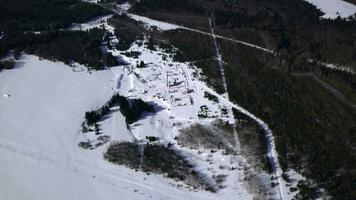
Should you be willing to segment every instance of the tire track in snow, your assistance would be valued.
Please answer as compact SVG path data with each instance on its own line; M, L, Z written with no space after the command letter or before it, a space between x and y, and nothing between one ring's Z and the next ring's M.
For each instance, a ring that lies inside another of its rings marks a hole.
M224 94L225 98L229 99L228 93L227 90L227 84L225 76L224 65L220 49L218 45L217 38L216 40L216 35L214 29L211 17L208 18L210 29L211 29L211 33L213 38L215 50L216 52L216 56L217 60L220 70L222 82L225 92Z
M145 191L145 195L150 193L147 191L152 191L156 192L161 195L168 197L173 195L147 184L142 183L141 184L142 180L134 180L128 173L126 177L116 172L115 172L113 168L109 168L111 164L98 163L97 161L82 157L83 158L75 158L70 155L63 155L60 157L55 155L47 154L42 152L37 149L27 146L21 144L16 142L7 140L0 138L0 148L7 150L16 154L22 156L35 160L39 160L40 162L44 162L49 165L55 166L62 169L69 170L76 174L86 176L92 180L96 180L105 184L115 187L120 183L124 188L128 184L132 185L132 188L137 187ZM172 187L173 190L184 193L184 191ZM125 182L126 184L122 183Z
M7 188L6 187L10 187L11 187L11 183L14 187L11 189L14 189L18 191L21 196L22 194L23 199L30 200L34 200L35 198L29 193L28 193L26 189L14 181L13 180L6 172L4 173L0 167L0 171L1 177L2 179L6 179L7 181L6 185L5 187L3 186L0 185L1 187L0 191L4 191L2 190Z

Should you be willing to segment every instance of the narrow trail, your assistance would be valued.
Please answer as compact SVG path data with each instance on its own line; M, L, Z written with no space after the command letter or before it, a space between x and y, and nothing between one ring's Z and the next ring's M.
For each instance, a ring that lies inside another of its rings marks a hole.
M197 85L206 91L213 95L217 97L224 102L229 105L236 109L240 112L246 115L256 122L260 127L264 130L268 145L268 150L267 148L268 153L267 155L273 169L274 176L276 179L278 183L278 191L280 199L283 200L285 199L284 194L284 188L282 184L281 175L282 171L280 167L277 154L273 135L272 136L272 131L270 130L268 125L260 119L245 109L240 106L239 106L228 100L211 89L202 84L198 82L195 82Z
M84 157L84 155L79 156L72 152L68 155L56 155L43 152L39 149L24 145L20 143L0 138L0 149L14 153L17 155L34 160L47 165L48 166L54 166L58 169L61 169L78 175L79 176L90 179L90 181L97 181L105 184L112 187L116 188L120 187L125 188L125 186L130 185L134 188L136 187L145 192L145 195L148 195L151 191L159 193L169 198L173 195L166 191L162 191L159 187L151 184L149 182L145 183L141 179L131 175L124 172L120 173L120 170L113 168L111 164L104 161L100 162ZM184 191L172 187L173 191L184 193ZM1 173L1 166L0 171Z
M224 64L222 57L221 51L218 44L217 37L214 30L214 26L211 17L208 18L211 33L213 36L214 46L215 48L217 61L220 69L221 77L225 93L223 94L224 98L229 99L228 91L227 87L227 83L225 75ZM235 158L239 164L243 164L241 158L240 142L238 136L236 129L236 121L235 119L232 125L234 142ZM235 174L234 179L234 185L237 185L239 181L239 176L240 176L239 172Z
M223 36L219 35L214 35L214 34L199 30L186 27L182 26L179 26L180 29L187 30L193 32L195 32L206 35L213 37L215 37L219 39L227 40L231 42L243 45L249 47L253 48L269 53L273 54L274 52L273 50L269 49L253 44L239 40Z
M145 144L144 142L140 142L139 144L138 142L138 149L140 157L139 169L140 168L141 170L144 162L144 158Z
M226 99L230 99L229 98L227 90L227 84L225 76L224 65L221 52L217 41L214 29L214 26L211 17L208 18L211 33L213 37L214 45L215 48L217 61L220 69L221 76L222 82L224 89L225 92L224 95Z

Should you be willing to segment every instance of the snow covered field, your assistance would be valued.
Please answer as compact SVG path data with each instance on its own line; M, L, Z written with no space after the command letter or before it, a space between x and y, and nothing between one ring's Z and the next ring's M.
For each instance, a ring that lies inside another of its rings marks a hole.
M161 198L174 199L230 199L234 196L239 196L244 199L252 198L243 188L243 183L238 181L239 171L230 171L235 175L228 179L229 187L220 193L214 194L204 191L194 192L184 187L177 189L177 183L158 175L147 175L124 167L113 165L104 161L102 155L106 148L105 146L92 150L84 150L78 147L78 141L89 140L91 136L80 133L82 123L85 112L103 105L112 96L113 90L117 90L128 96L137 97L154 101L162 107L171 108L171 113L167 110L161 111L155 116L148 116L139 121L140 125L132 128L132 133L126 129L126 124L120 112L115 112L100 124L104 134L110 136L112 140L133 140L133 136L138 139L143 138L147 135L156 135L167 141L171 141L177 132L172 127L174 122L181 121L197 120L195 107L210 102L197 93L192 96L200 103L186 107L179 105L173 106L170 102L177 100L169 95L169 87L165 87L167 78L155 84L158 88L149 90L149 95L142 93L143 89L148 89L150 84L145 85L132 73L126 68L120 67L98 72L75 72L66 65L45 60L40 60L35 56L24 55L14 70L5 71L0 74L1 93L10 95L0 99L0 147L2 156L0 160L0 171L2 178L0 182L0 192L5 199L116 199L118 195L126 199L157 199ZM159 57L158 53L142 49L142 59L146 61L158 61L151 66L161 68L166 66ZM229 162L228 158L220 153L215 154L213 158L217 163L214 168L218 172L220 163ZM172 70L180 73L171 76L183 77L188 75L181 64L176 63ZM167 101L151 96L162 89L167 92ZM142 70L141 75L146 78L152 77L153 70L149 72ZM200 158L192 160L195 162L204 161L210 154L202 154ZM172 95L187 95L178 88ZM207 170L206 161L198 166ZM171 115L177 116L175 120L169 120ZM161 72L168 73L168 69Z
M339 16L345 18L346 18L356 13L356 5L346 2L342 0L305 0L312 4L316 6L318 8L324 13L325 13L324 18L329 18L333 19L338 17Z
M98 108L106 103L115 92L130 99L139 98L156 106L157 113L144 115L139 121L127 127L124 118L117 108L112 108L112 112L98 123L103 134L111 141L126 141L143 140L148 136L158 136L161 144L176 143L174 139L179 133L179 129L198 123L208 125L218 118L235 123L231 109L236 106L221 98L219 102L214 102L204 97L205 91L218 95L202 81L199 69L188 63L174 62L171 55L165 53L157 47L154 52L138 41L128 50L140 52L139 58L127 57L122 51L103 49L123 59L130 64L101 71L89 72L85 70L74 70L62 63L42 60L35 56L26 55L22 57L14 70L0 72L0 116L0 177L0 195L6 199L174 199L252 199L253 195L249 193L244 182L245 171L242 167L243 157L232 155L224 155L222 149L214 153L207 149L192 149L176 145L172 146L188 159L199 172L210 178L217 175L228 175L217 194L193 189L181 182L177 182L160 175L149 175L103 161L103 155L109 143L87 151L77 146L79 142L94 142L99 139L94 133L81 133L85 112ZM114 28L107 24L108 15L81 25L70 27L74 30L85 30L103 25L108 31L113 32ZM137 16L129 15L134 19L142 21L151 26L156 26L162 30L175 29L174 25L167 24ZM278 199L286 194L279 194L281 186L270 190L269 197ZM207 107L207 118L197 117L203 105ZM146 65L145 69L136 67L142 60ZM111 43L117 43L117 39L113 35ZM266 184L270 186L270 180L267 174ZM198 73L198 77L192 75Z
M91 74L84 72L78 72L74 73L70 68L62 63L56 63L45 60L40 61L38 57L25 55L18 62L15 69L4 71L0 73L0 92L3 94L9 94L11 98L0 98L0 115L1 139L5 139L13 141L20 139L21 143L26 144L35 144L39 148L46 149L46 151L68 150L72 148L74 137L83 119L83 112L100 105L108 99L111 95L110 80L112 75L110 71L95 72Z
M39 59L34 56L25 55L14 70L0 72L1 93L11 94L10 98L0 97L0 148L1 152L0 163L0 195L6 199L115 199L119 197L125 199L214 199L231 199L235 194L230 191L213 194L205 191L193 192L183 187L178 189L175 181L164 178L159 175L149 175L119 166L113 165L104 161L102 155L106 148L105 146L92 150L84 150L77 146L83 137L80 131L84 113L89 110L99 107L108 100L117 85L116 80L122 80L117 72L121 72L121 68L90 73L86 72L73 72L67 65ZM131 133L126 128L126 124L120 112L116 112L102 123L103 132L114 140L132 140ZM157 116L146 118L141 123L154 133L155 129L160 130L162 135L168 135L173 134L171 126L164 129L168 122L159 122L160 116L168 120L168 113L163 112ZM136 137L145 136L148 132L140 127L132 131ZM124 80L130 88L138 88L139 81L133 78L133 82ZM243 199L249 199L249 195L242 191ZM131 79L131 75L127 74L127 78ZM150 121L154 122L150 127ZM124 83L121 88L125 89Z

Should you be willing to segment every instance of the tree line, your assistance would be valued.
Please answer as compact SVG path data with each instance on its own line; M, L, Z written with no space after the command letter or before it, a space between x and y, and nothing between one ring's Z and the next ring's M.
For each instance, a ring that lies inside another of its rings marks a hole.
M111 65L115 64L112 55L102 55L99 48L101 44L102 37L104 33L99 30L85 32L73 31L61 31L67 28L73 23L82 23L98 16L111 13L97 5L77 0L5 0L0 2L0 32L3 33L3 37L0 41L0 57L4 56L11 50L18 52L25 50L26 53L34 54L47 59L63 61L67 64L75 62L85 65L93 69L101 69L106 65Z

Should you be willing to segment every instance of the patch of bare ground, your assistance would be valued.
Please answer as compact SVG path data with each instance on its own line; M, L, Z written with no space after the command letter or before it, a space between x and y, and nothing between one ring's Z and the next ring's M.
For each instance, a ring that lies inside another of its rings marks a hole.
M236 143L233 132L234 132L234 128L228 121L220 120L222 119L217 119L211 123L211 128L216 131L223 135L228 141L230 143L234 146L236 146Z
M240 145L240 151L243 162L240 162L243 169L243 175L241 178L249 192L254 195L254 200L260 200L267 199L268 192L272 186L270 185L271 183L269 176L266 173L267 168L265 154L264 149L265 149L263 141L260 135L260 129L253 123L246 120L239 120L237 124L237 132L239 137Z
M179 145L188 147L196 149L202 148L214 150L221 149L225 149L225 154L231 154L235 153L235 149L233 147L233 137L231 132L227 132L228 128L224 130L217 127L217 125L213 126L198 124L198 123L189 127L181 129L179 134L176 138ZM231 135L229 140L225 135Z

